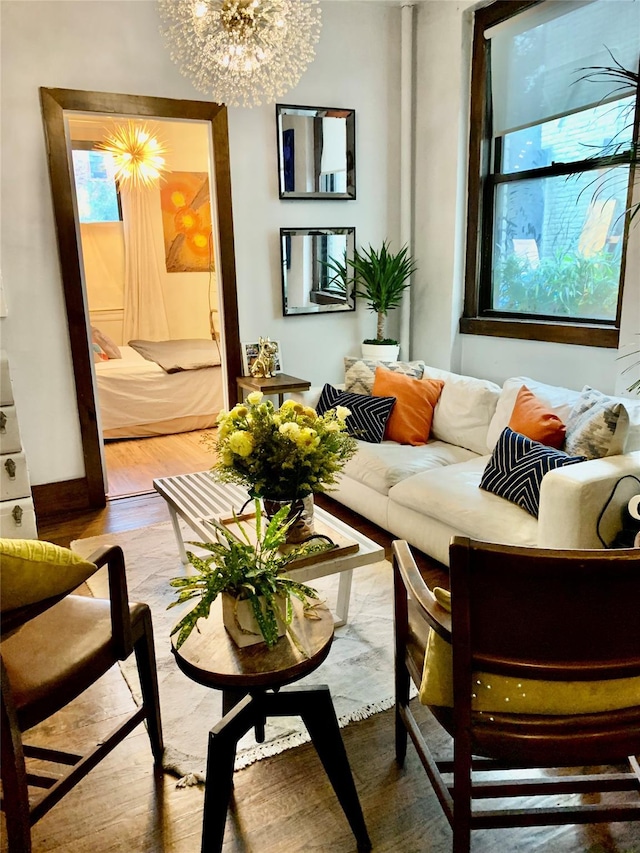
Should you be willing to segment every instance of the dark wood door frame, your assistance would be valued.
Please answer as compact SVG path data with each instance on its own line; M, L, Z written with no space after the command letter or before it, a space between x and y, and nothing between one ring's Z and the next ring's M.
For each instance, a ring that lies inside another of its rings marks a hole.
M57 511L103 507L106 503L101 447L96 411L97 406L91 372L91 352L87 332L88 307L84 290L70 166L68 156L64 119L65 111L159 118L202 120L210 123L213 143L213 165L219 241L222 308L226 361L226 378L230 405L237 401L236 377L242 374L237 301L227 113L226 107L208 102L61 89L40 88L40 92L66 311L73 365L85 469L85 478L34 487L34 498L38 517L50 515Z

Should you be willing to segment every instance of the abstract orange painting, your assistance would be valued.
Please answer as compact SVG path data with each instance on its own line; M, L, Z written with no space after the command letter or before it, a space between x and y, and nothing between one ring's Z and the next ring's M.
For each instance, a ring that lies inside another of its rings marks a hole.
M161 202L164 242L167 272L206 272L214 267L214 259L208 174L197 172L179 172L175 171L166 173L166 179L161 189Z

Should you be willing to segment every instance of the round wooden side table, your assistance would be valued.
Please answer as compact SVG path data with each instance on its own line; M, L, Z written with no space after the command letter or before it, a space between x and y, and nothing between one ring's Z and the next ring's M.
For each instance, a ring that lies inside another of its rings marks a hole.
M371 846L328 685L281 689L316 669L327 658L333 639L333 616L327 608L316 610L317 619L305 619L297 607L292 627L308 655L301 654L288 635L281 638L272 650L262 643L240 649L234 644L223 626L217 600L209 618L198 622L199 632L195 630L179 649L172 648L178 666L188 677L200 684L223 691L223 717L209 732L201 853L222 850L227 812L233 785L233 775L237 742L253 727L258 743L264 740L265 719L270 716L301 716L354 834L359 851L369 851Z

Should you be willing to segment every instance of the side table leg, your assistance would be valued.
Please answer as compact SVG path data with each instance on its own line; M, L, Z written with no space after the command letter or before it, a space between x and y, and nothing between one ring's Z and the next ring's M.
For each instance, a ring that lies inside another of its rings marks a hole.
M371 844L338 723L329 689L325 684L306 691L291 691L296 698L297 710L306 725L315 748L351 827L358 845L358 851L371 851Z
M175 536L181 561L183 565L187 565L189 563L185 548L181 530L180 528L177 514L175 510L172 506L168 505L169 513Z
M335 627L341 627L347 623L350 600L353 570L348 570L340 573L339 585L338 589L336 611L337 619L335 623Z
M201 853L218 853L222 851L227 812L233 786L234 767L237 742L254 724L255 710L252 696L246 696L210 731L209 735L203 821Z

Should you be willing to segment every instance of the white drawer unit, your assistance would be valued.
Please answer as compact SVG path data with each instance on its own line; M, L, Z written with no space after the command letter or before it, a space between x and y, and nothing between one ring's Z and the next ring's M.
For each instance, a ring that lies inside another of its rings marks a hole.
M18 453L21 449L21 440L16 410L15 406L2 406L0 409L0 454Z
M25 497L12 501L4 501L0 503L0 533L3 538L38 539L36 519L33 501L31 497Z
M37 538L37 525L29 478L26 456L22 448L18 418L14 402L8 360L3 351L0 355L0 537L32 539Z

